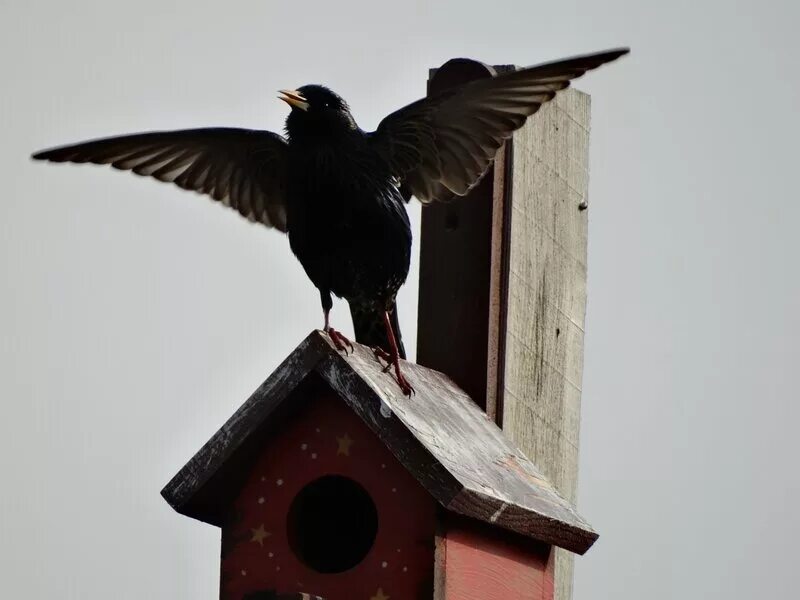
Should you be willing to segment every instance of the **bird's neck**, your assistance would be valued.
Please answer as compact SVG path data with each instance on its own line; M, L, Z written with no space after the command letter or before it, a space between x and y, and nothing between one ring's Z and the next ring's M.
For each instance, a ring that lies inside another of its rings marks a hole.
M324 129L316 128L312 131L308 130L291 131L287 130L290 146L303 152L318 153L324 153L351 152L360 147L365 138L362 130L346 130L341 128L335 129Z
M287 117L285 130L290 143L294 143L312 146L316 145L323 146L336 145L342 143L353 143L349 141L364 135L352 119L330 119L316 118L300 115L294 111Z

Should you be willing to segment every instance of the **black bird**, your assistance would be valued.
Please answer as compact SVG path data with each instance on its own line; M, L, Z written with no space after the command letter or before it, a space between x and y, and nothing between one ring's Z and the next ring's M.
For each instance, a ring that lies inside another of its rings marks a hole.
M360 130L344 100L327 88L316 84L279 92L292 109L286 120L286 137L267 131L230 128L211 128L142 133L90 141L35 153L32 158L60 162L108 164L208 195L252 220L288 233L290 246L321 295L325 329L338 349L346 351L351 342L330 326L331 293L348 300L358 342L374 347L377 355L393 366L399 384L406 395L414 391L400 370L399 359L404 357L394 297L408 274L412 236L405 205L412 194L424 204L466 194L483 177L503 142L545 103L583 74L629 52L623 48L551 62L462 85L413 103L385 117L373 133Z

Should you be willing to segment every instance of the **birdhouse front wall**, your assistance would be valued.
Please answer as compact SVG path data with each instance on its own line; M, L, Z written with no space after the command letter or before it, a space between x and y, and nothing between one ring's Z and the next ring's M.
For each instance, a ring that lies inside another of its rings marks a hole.
M443 532L439 548L439 564L442 565L440 600L554 600L553 565L553 550L552 546L500 530L494 529L482 523L448 514L442 528Z
M278 432L266 440L242 489L233 504L222 531L221 600L240 600L256 592L271 590L281 593L306 592L331 600L412 600L432 598L433 586L436 503L363 422L328 388L309 397L296 399L305 406L288 418Z

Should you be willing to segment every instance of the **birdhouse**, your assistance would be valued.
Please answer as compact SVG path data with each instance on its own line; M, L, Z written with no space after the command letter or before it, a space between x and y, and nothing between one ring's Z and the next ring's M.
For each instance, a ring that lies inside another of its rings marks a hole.
M221 528L221 600L318 597L325 600L502 600L548 599L553 597L552 558L555 545L582 555L598 536L466 394L441 373L406 362L403 367L417 394L407 398L369 349L357 345L349 355L338 352L322 332L313 332L300 345L163 489L162 495L178 512Z

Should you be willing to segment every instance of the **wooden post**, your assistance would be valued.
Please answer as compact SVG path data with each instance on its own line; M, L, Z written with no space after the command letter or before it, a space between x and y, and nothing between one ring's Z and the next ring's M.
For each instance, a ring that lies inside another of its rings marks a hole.
M418 363L446 372L479 403L573 505L576 499L586 289L587 215L588 159L590 96L572 89L562 93L535 114L504 149L485 181L468 196L449 205L426 207L422 212L419 302ZM433 72L428 91L434 93L452 84L492 75L493 69L472 61L456 60ZM573 556L559 549L554 556L556 599L571 599Z
M505 215L505 176L506 156L511 147L508 143L497 155L494 165L481 182L466 198L449 203L434 203L423 210L420 241L421 246L418 322L417 362L448 374L495 420L498 415L498 388L501 366L498 362L502 331L501 326L505 269L502 265ZM511 66L492 67L467 59L453 59L440 68L431 71L428 88L429 94L435 94L455 85L491 76L515 68Z

